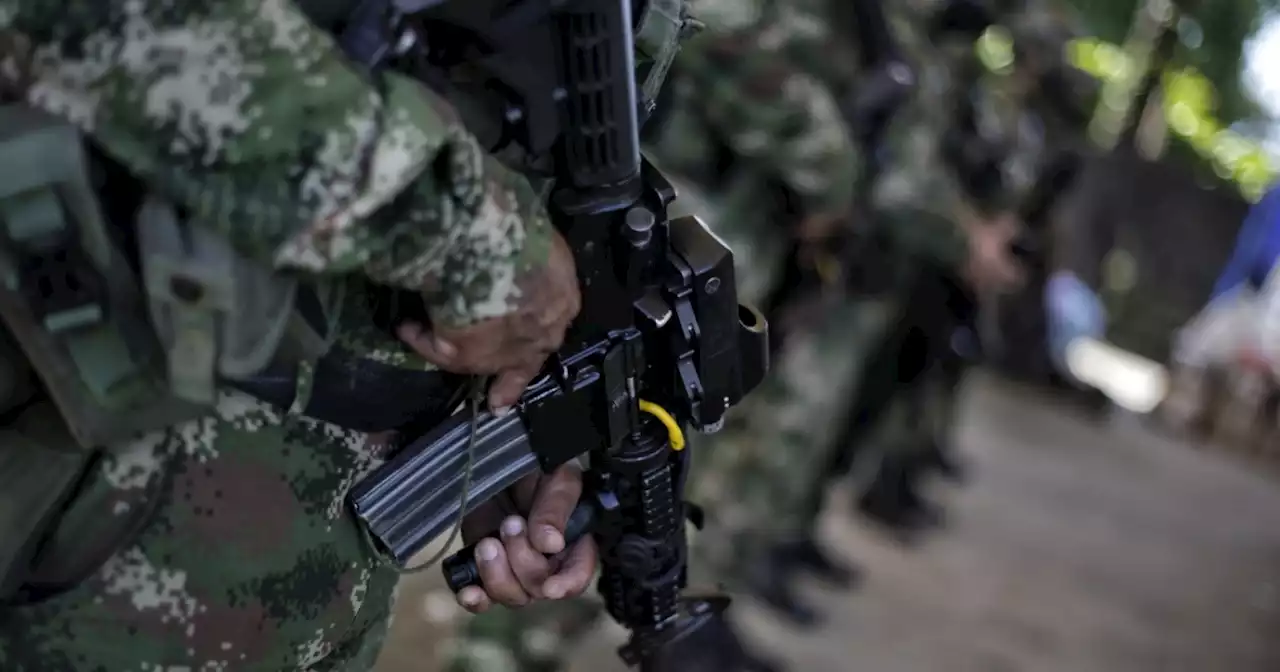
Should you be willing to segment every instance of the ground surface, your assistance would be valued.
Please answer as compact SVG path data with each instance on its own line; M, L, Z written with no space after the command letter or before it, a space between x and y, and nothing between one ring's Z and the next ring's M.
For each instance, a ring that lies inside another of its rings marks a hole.
M734 610L759 643L789 661L794 671L950 672L1277 672L1280 663L1280 485L1218 455L1163 439L1122 418L1098 425L1029 391L981 377L970 386L960 440L976 477L965 489L937 493L950 507L949 528L913 551L899 548L853 520L843 496L832 499L824 526L825 540L843 556L862 562L869 576L859 592L841 593L810 586L805 594L828 611L828 625L818 633L796 633L744 601ZM378 672L434 671L431 653L447 635L450 607L426 596L438 584L434 571L406 583L397 624ZM581 647L574 670L604 672L622 669L611 654L618 634L607 628Z

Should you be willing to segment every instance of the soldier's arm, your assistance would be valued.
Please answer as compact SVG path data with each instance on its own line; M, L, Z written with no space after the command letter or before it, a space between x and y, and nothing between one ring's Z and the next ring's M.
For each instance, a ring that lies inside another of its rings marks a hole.
M9 0L8 25L0 28L0 44L17 45L0 71L15 75L28 103L75 122L109 153L193 216L194 221L217 228L245 253L287 271L324 275L360 273L379 283L425 292L435 320L460 325L509 312L516 294L514 279L524 270L546 262L551 227L529 183L487 157L439 99L415 81L392 74L375 81L348 63L329 35L316 27L288 0L76 2L53 6L41 0Z

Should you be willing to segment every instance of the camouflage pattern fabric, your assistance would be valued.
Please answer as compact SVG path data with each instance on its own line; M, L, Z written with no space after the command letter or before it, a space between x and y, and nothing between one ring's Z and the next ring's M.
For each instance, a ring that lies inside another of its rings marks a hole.
M895 118L887 143L890 158L874 189L874 205L879 211L921 207L946 217L954 217L963 200L963 196L941 156L941 140L951 123L951 116L963 91L959 85L962 76L957 65L971 60L971 45L949 41L945 44L934 44L925 33L928 18L943 3L923 0L914 0L886 5L887 17L915 73L916 86L910 100Z
M1030 108L1026 81L1017 70L1011 74L986 73L980 77L972 88L980 131L991 143L1004 149L1005 155L1001 163L1002 193L998 195L1000 203L1015 206L1025 201L1033 188L1044 166L1045 127L1042 118Z
M735 2L725 27L714 20L724 14L723 0L693 1L692 10L709 28L686 42L675 64L680 75L671 85L675 87L670 124L649 150L665 169L703 188L710 194L719 194L726 183L717 159L721 150L732 154L733 173L745 172L762 184L775 179L798 199L796 209L805 214L845 212L852 204L851 184L855 181L860 161L837 102L823 80L806 70L795 58L783 28L770 22L772 1ZM722 214L736 222L739 211ZM743 214L756 209L744 207Z
M366 279L429 292L434 317L458 324L502 313L516 299L515 276L544 258L548 227L529 186L486 160L442 103L411 81L394 79L380 92L338 56L330 39L289 3L69 3L57 9L35 2L7 0L0 7L0 76L30 104L75 122L111 154L190 211L193 220L224 233L245 253L281 269L349 283L355 298ZM371 554L343 503L347 489L378 463L387 445L339 428L277 412L245 396L224 393L211 417L145 436L108 452L70 505L54 537L72 537L100 515L126 515L139 506L158 507L134 544L117 550L86 582L34 606L0 608L0 669L51 672L110 669L369 670L377 654L397 576ZM371 342L371 324L340 322L340 339L382 359L408 361L397 343L384 337ZM423 168L434 161L449 167L445 179L422 179ZM33 425L58 422L35 409L18 420Z
M355 2L317 0L302 7L283 0L238 0L216 3L134 1L113 3L0 0L0 92L73 122L110 155L187 212L192 221L224 234L243 253L284 272L335 284L346 298L335 318L338 342L367 357L421 369L427 365L371 324L363 298L371 283L423 294L433 321L457 326L508 313L518 298L517 278L546 261L551 227L530 183L485 155L442 99L410 79L390 74L377 85L343 58L325 29L351 12ZM398 575L369 546L343 503L348 489L385 459L392 437L366 435L277 411L238 393L222 392L213 415L111 448L88 475L53 534L53 543L69 540L102 518L156 506L136 540L115 552L86 580L33 606L0 606L0 668L8 672L72 672L110 670L358 671L371 669L380 648ZM48 438L61 423L49 407L38 404L17 417L14 427Z
M892 297L874 297L858 300L832 295L816 298L797 320L812 321L812 326L796 330L764 383L746 400L728 428L697 453L698 461L689 488L691 500L706 506L710 520L706 529L698 534L694 552L700 562L693 568L713 572L701 578L723 582L732 587L745 577L743 558L755 558L775 544L805 538L811 533L816 513L809 507L815 487L825 481L830 452L867 357L898 312Z
M390 603L399 575L370 552L343 501L348 487L382 462L388 443L304 418L285 415L241 394L223 393L213 416L144 436L106 454L60 522L54 542L91 528L101 516L124 515L136 507L155 505L158 510L134 544L116 551L92 577L65 593L33 606L0 608L0 669L15 672L85 672L103 670L366 670L371 668L386 630ZM15 424L40 434L40 426L57 422L50 407L39 406L24 413Z
M558 672L566 668L569 649L600 624L605 616L604 605L594 593L574 600L537 603L521 610L494 610L467 620L462 626L459 635L450 642L444 653L444 672Z

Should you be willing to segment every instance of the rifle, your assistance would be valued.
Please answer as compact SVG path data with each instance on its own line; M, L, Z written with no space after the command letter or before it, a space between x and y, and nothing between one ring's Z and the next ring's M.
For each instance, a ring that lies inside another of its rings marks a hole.
M494 152L518 145L534 168L547 170L555 185L547 206L553 222L573 249L582 292L582 308L562 347L526 391L514 412L501 417L477 411L459 414L412 441L353 490L348 502L378 545L401 566L467 512L539 467L547 473L585 453L589 461L583 496L565 533L568 544L587 533L594 535L603 559L598 589L611 616L633 633L619 653L628 665L652 670L662 649L709 622L729 605L726 597L682 598L686 577L685 517L694 510L681 499L691 452L683 446L685 426L709 433L722 427L725 412L759 383L768 368L767 323L756 310L738 305L732 253L696 217L667 218L676 190L639 154L639 120L653 105L637 99L633 57L633 17L629 0L424 2L415 5L366 4L356 13L341 40L349 54L372 67L399 67L432 83L469 113L468 121ZM444 574L453 591L480 583L471 546L444 561Z

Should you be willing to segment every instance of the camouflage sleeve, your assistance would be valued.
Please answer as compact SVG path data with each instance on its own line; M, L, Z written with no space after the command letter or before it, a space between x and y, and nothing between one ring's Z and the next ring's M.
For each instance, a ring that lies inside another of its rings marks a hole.
M830 90L819 80L788 61L777 49L767 47L753 29L724 32L710 30L687 41L677 59L678 67L696 81L708 123L738 156L766 167L800 198L803 211L809 213L845 212L852 206L860 159L846 122Z
M216 227L247 254L283 270L322 275L361 274L379 283L425 292L436 319L451 325L508 313L516 295L515 277L546 259L550 229L536 192L523 180L487 158L444 103L414 81L394 75L373 81L346 61L330 36L312 24L290 0L134 0L127 2L8 0L0 6L0 41L17 46L0 68L24 93L28 103L73 121L150 186L185 208L195 221Z

